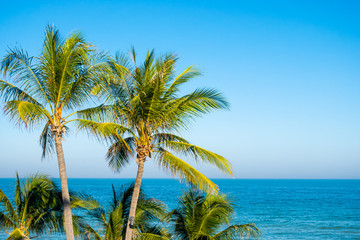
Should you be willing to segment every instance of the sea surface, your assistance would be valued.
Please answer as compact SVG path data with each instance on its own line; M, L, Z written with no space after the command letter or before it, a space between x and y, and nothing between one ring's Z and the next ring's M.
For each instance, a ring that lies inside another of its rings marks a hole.
M236 204L236 214L234 218L234 223L255 223L262 233L261 239L268 240L290 240L294 239L328 240L332 239L347 240L360 239L360 180L254 180L232 179L215 179L214 181L219 187L222 193L229 194ZM144 179L142 186L147 195L158 199L166 203L170 209L177 207L177 198L187 186L172 179ZM106 203L111 197L111 185L119 186L132 182L132 179L69 179L70 190L85 192L102 202ZM14 179L0 179L0 187L9 197L13 196L14 187ZM55 240L66 239L62 235L35 238L41 240L50 239ZM0 235L0 239L6 239L6 234L2 231Z

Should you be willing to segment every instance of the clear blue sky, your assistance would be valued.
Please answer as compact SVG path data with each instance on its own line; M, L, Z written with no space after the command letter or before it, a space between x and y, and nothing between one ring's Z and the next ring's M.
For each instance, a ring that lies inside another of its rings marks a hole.
M250 1L5 1L1 3L0 26L0 56L4 56L7 48L19 44L33 56L39 53L44 36L44 29L47 24L55 24L64 35L79 29L88 40L100 48L113 53L118 50L125 50L134 45L140 54L144 54L146 50L155 48L158 53L175 52L180 56L179 71L195 63L204 73L190 88L201 86L215 87L222 91L231 103L231 110L210 114L194 123L185 136L193 142L225 156L233 163L236 178L360 178L360 5L358 1ZM41 150L38 141L40 130L29 132L19 130L0 114L0 177L14 177L15 172L25 175L39 171L58 177L56 158L40 161ZM104 160L106 147L74 131L64 144L69 177L135 177L135 164L118 174L113 174ZM145 177L166 177L150 162L146 162ZM214 168L199 166L209 177L223 177Z

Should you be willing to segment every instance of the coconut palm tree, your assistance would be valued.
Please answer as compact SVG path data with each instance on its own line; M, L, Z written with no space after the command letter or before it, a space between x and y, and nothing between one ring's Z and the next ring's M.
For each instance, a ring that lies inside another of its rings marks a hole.
M35 238L36 236L30 237L31 234L49 234L57 232L64 232L63 220L64 222L62 194L61 191L53 181L45 175L37 174L26 179L22 182L16 174L16 180L13 203L0 188L0 229L11 230L9 234L8 240L27 239ZM71 208L92 209L96 203L94 200L86 198L82 195L74 192L70 192L71 204ZM73 224L76 235L80 235L80 226L84 225L84 221L81 216L73 215Z
M219 195L208 193L203 193L197 190L192 189L183 193L179 200L179 207L172 212L172 221L175 227L173 239L192 240L228 240L241 239L246 236L250 236L254 238L258 237L260 233L259 229L253 224L242 224L230 225L234 210L233 205L226 195ZM223 228L225 230L218 231Z
M126 226L128 219L128 215L130 208L131 199L134 186L133 184L122 186L117 192L113 185L112 190L112 198L106 206L110 206L106 209L99 202L97 205L93 204L93 208L89 209L87 203L83 204L79 202L83 206L87 207L89 216L91 217L94 228L89 224L83 225L83 233L86 239L105 240L120 240L124 238L125 234ZM167 236L166 231L157 225L155 224L166 218L166 206L161 202L155 199L149 198L140 190L137 210L136 211L136 215L137 221L134 227L137 237L146 232L156 232L159 236L163 235ZM91 199L91 197L83 200Z
M43 157L56 150L61 182L62 198L64 206L64 222L67 240L74 240L70 200L62 142L68 123L71 122L72 111L84 104L90 99L90 92L94 85L101 67L101 63L97 63L92 46L86 42L80 33L74 33L64 40L55 27L47 26L43 48L39 57L29 57L25 51L19 48L11 49L1 62L1 69L9 81L0 80L0 96L4 101L4 113L13 121L28 128L38 127L42 123L44 127L40 137L40 143L43 149Z
M108 66L112 71L112 75L103 79L102 83L93 89L93 93L102 97L107 101L103 105L78 112L79 118L85 119L79 122L80 129L85 129L101 139L106 139L111 145L107 153L107 160L113 169L118 170L135 158L138 168L129 215L129 221L127 225L126 240L130 240L132 233L130 221L134 221L136 209L144 168L145 161L152 158L159 167L199 188L208 190L217 191L217 186L200 172L185 161L182 157L194 159L198 162L204 162L214 165L226 174L232 174L230 164L224 157L192 144L176 134L180 131L187 128L191 120L213 110L227 108L227 103L219 92L213 89L200 88L188 94L181 95L180 87L200 74L192 65L176 77L175 68L178 59L175 55L169 54L156 59L154 51L148 52L145 61L138 66L134 49L130 54L130 58L123 54L117 54L114 60L108 60Z
M16 239L30 239L32 234L41 234L63 231L63 206L61 194L61 190L56 186L54 182L44 175L34 175L33 177L27 178L22 185L17 174L16 179L14 199L12 203L0 188L0 228L11 232L8 232L9 236L7 239L15 240Z

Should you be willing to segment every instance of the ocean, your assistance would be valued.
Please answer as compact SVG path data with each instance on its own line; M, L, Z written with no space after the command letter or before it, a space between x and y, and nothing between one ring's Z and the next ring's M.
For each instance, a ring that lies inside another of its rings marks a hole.
M297 239L326 240L334 239L345 240L350 240L360 239L360 180L271 180L215 179L214 181L219 187L221 192L229 195L236 205L236 214L234 218L234 223L244 224L249 223L255 223L262 233L261 239L268 240L293 240ZM147 195L163 201L171 209L177 206L177 198L187 186L173 179L144 179L142 186ZM132 179L69 179L69 186L71 190L85 192L102 202L106 203L111 197L111 185L119 186L132 182ZM13 196L14 179L0 179L0 188L9 196ZM50 239L55 240L66 239L62 235L35 238L41 240ZM6 239L6 235L3 230L0 234L0 239Z

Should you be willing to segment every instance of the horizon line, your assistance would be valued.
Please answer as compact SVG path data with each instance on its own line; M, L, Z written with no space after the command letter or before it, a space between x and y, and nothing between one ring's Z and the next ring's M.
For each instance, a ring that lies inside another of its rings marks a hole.
M360 180L360 178L210 178L210 180ZM115 179L124 180L134 180L137 178L120 178L122 177L116 178L96 177L71 177L66 179L102 179L107 180L105 179L117 180ZM166 177L162 178L158 178L146 177L147 178L143 178L144 181L144 179L163 180L171 180L182 181L181 179ZM0 179L15 179L15 177L0 177ZM56 179L61 179L58 177L51 177L50 175L51 178ZM20 179L24 178L28 178L26 177L21 177Z

